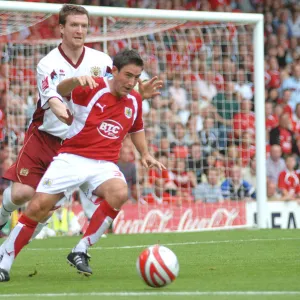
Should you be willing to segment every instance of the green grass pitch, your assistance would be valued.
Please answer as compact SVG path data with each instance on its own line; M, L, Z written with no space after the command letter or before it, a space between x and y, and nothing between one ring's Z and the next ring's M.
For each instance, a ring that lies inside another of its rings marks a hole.
M176 299L247 300L273 299L278 300L300 299L300 239L299 230L238 230L234 231L223 231L183 233L125 235L110 235L88 251L93 256L90 263L94 274L89 278L80 275L66 263L66 257L70 250L78 241L80 237L64 237L33 241L17 258L11 272L11 281L6 283L0 283L0 299L18 300L23 299L129 299ZM137 274L135 265L138 255L145 247L157 243L165 245L174 251L178 258L180 266L179 275L175 282L165 288L157 289L150 288L144 284Z

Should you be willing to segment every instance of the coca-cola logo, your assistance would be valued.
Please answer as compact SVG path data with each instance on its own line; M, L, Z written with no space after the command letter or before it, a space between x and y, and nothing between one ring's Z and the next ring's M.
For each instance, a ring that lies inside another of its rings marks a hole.
M206 228L232 226L235 220L241 216L238 208L216 208L210 215L206 214L201 216L194 212L193 208L187 208L186 210L176 212L171 209L166 210L156 208L158 209L151 209L144 214L140 215L137 210L135 217L132 214L132 210L121 210L114 222L114 232L119 234L130 233L162 232L177 231L197 231Z
M104 120L97 129L98 129L99 134L106 138L113 139L118 139L120 136L120 134L123 129L123 128L119 122L109 119L106 120Z

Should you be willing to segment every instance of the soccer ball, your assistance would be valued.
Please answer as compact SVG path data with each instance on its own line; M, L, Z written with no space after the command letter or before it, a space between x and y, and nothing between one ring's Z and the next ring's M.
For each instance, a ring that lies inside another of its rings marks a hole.
M139 256L136 263L137 270L140 276L144 281L148 285L152 287L162 287L167 285L174 281L178 275L179 271L179 266L178 261L176 256L169 248L159 245L151 246L144 250L142 252Z

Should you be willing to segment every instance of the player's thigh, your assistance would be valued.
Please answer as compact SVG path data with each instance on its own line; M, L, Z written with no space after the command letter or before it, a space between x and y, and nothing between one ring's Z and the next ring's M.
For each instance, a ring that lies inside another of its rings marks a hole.
M97 197L100 197L110 201L110 199L119 198L126 198L128 195L128 190L126 180L122 172L121 172L116 164L109 162L105 162L103 163L99 163L94 165L91 171L91 175L87 183L86 183L80 187L87 198L95 201Z
M41 180L37 188L37 192L45 193L50 194L56 194L63 193L67 196L72 193L74 189L86 182L89 175L89 168L85 162L86 159L82 157L66 153L62 153L55 157Z
M93 191L93 194L99 197L106 199L117 197L128 197L128 187L126 183L122 179L116 178L110 178L105 181L100 185Z
M34 195L35 191L36 190L32 187L28 185L17 182L15 182L12 184L11 195L11 199L14 204L18 205L22 205L31 200Z

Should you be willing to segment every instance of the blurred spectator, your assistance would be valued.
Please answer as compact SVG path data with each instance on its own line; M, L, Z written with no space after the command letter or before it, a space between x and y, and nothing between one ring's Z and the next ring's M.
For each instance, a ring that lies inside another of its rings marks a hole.
M124 147L124 146L121 148L119 160L117 164L120 170L124 175L128 186L128 199L131 200L138 201L139 195L138 196L137 185L137 177L136 179L137 174L136 167L135 163L131 161L131 149L128 147Z
M245 200L249 200L256 197L255 191L253 187L245 180L242 179L241 169L238 165L234 165L236 166L233 166L230 172L231 173L230 177L225 180L222 184L221 186L222 192L224 199L229 200L238 201Z
M239 69L237 72L237 79L235 85L235 91L237 92L241 95L243 99L247 100L251 100L253 97L253 93L252 88L253 84L248 82L247 81L247 77L246 70L244 69Z
M189 148L189 154L187 158L186 165L186 169L188 172L196 175L196 181L198 185L201 181L201 177L203 173L203 154L201 149L201 145L198 143L193 143Z
M182 86L181 87L182 83L180 76L175 76L173 81L173 85L170 86L169 90L169 94L171 99L176 102L178 109L181 110L186 108L188 103L187 100L187 96L186 91Z
M218 132L216 128L215 129L214 119L211 117L207 117L204 121L203 126L204 124L203 129L200 133L200 141L202 146L203 152L207 155L214 151L214 150L218 148Z
M233 144L227 148L227 150L226 154L224 158L225 173L226 177L228 177L230 173L231 168L235 165L241 165L241 161L240 154L238 148L238 147Z
M285 161L286 165L286 170L281 172L279 175L278 182L278 187L280 191L282 194L282 200L300 200L300 182L297 173L295 172L296 160L294 156L291 155L286 157Z
M278 62L275 56L271 56L269 59L268 64L269 62L269 67L266 73L266 86L268 89L273 88L271 89L275 88L276 89L280 87L280 72Z
M292 107L289 105L291 97L291 90L285 89L283 92L282 98L277 100L277 102L281 104L282 108L284 113L288 113L290 117L292 115L293 111Z
M292 91L291 97L289 103L289 104L292 108L293 112L294 111L297 104L298 103L300 102L300 64L298 63L293 66L293 76L288 78L282 82L282 90L284 90L288 89Z
M292 127L295 134L298 140L300 136L300 103L298 103L296 107L295 112L292 117Z
M226 148L228 143L227 139L229 134L231 134L232 128L231 130L233 116L239 111L239 99L236 92L234 90L234 82L228 82L225 86L225 92L219 92L212 102L214 106L211 108L215 118L218 122L219 132L219 145L222 149ZM215 106L216 110L213 109Z
M191 142L188 136L187 131L185 127L182 123L178 122L175 124L174 131L173 130L174 137L172 141L171 139L171 149L176 146L186 146L193 142Z
M246 131L242 133L242 136L240 141L240 145L238 146L239 156L241 160L241 163L243 167L247 167L250 161L255 155L256 149L253 135L252 135L248 132Z
M248 167L242 169L242 171L243 179L247 181L255 190L256 188L256 171L257 173L256 164L256 160L254 156L252 159L251 157L250 163Z
M278 120L277 116L273 113L273 103L270 101L266 101L265 104L265 113L266 125L266 129L269 131L274 128L278 126Z
M187 126L187 138L189 141L188 145L190 145L194 143L198 143L200 141L200 137L199 136L201 133L201 131L197 131L197 127L198 117L197 115L191 114L188 119L186 126Z
M159 177L155 178L154 187L154 191L141 198L141 203L145 203L158 205L174 203L179 204L178 202L178 198L170 195L170 194L165 191L164 181L163 178L157 178Z
M272 145L270 149L270 155L266 162L266 171L268 180L273 182L277 184L279 175L286 167L285 162L281 156L282 156L282 151L280 145Z
M174 182L178 188L177 191L183 193L190 197L192 190L192 188L196 186L197 182L195 173L191 170L188 172L185 167L185 161L177 158L175 168L173 172L175 176L174 181Z
M241 103L241 112L235 114L233 120L233 125L235 138L239 139L240 138L241 138L243 132L246 131L250 133L250 134L254 136L255 134L255 114L251 111L252 107L252 102L249 100L244 99Z
M56 235L61 236L68 236L79 235L81 231L81 227L78 221L78 219L75 215L73 211L67 205L64 206L56 210L55 211L49 221L49 223L48 227L54 230L56 234ZM39 234L43 234L42 232Z
M285 113L280 116L279 122L279 126L278 126L274 128L270 131L270 145L274 145L276 144L281 146L282 151L284 155L287 155L292 153L299 154L299 149L298 151L295 139L294 134L291 129L292 129L292 125L290 117L287 113Z
M165 189L169 191L172 195L176 194L176 192L177 188L175 183L174 182L174 178L170 172L169 168L168 167L168 162L169 158L167 154L168 153L160 152L156 152L154 156L154 157L166 167L166 169L160 170L162 171L153 168L149 169L148 173L149 179L150 184L155 184L156 178L162 178L164 182L164 185Z
M223 197L221 188L218 185L218 173L217 169L213 168L208 169L207 183L202 183L198 185L193 189L193 193L195 201L201 201L206 203L210 203L223 202Z
M202 102L204 106L208 105L217 94L217 88L215 84L214 75L212 71L207 71L205 75L205 79L200 79L198 82L198 88L201 99L205 101L206 102Z
M292 34L292 36L296 38L300 38L300 10L296 8L292 8L291 13L292 16L291 17L289 20L289 26L291 30Z

